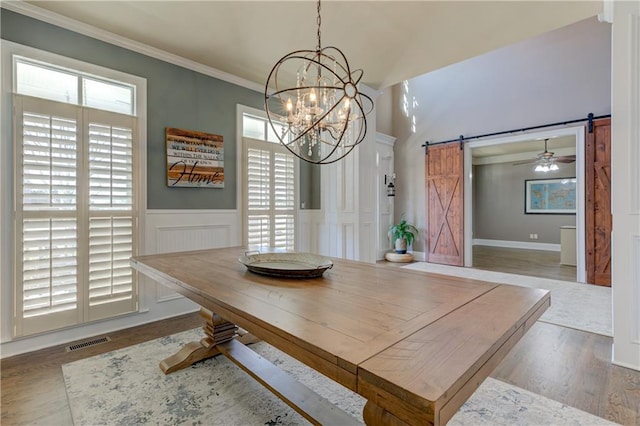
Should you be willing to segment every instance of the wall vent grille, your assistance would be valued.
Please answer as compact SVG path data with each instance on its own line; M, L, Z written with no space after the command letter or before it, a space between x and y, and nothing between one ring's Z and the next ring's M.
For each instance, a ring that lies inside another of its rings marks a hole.
M80 343L71 345L66 347L66 351L69 352L97 345L104 343L110 342L111 341L110 337L106 336L108 337L104 337L87 341Z

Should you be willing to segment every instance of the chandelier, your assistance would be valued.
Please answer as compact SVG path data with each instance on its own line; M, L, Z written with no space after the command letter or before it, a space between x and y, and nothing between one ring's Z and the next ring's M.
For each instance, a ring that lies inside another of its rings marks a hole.
M317 4L317 50L298 50L285 55L275 65L269 74L265 89L265 108L268 120L280 143L296 156L305 161L316 164L329 164L339 160L351 152L365 137L367 129L366 116L373 108L372 98L358 91L358 85L363 75L363 70L359 69L352 72L344 54L336 47L321 47L321 9L319 0ZM270 93L270 87L275 89Z

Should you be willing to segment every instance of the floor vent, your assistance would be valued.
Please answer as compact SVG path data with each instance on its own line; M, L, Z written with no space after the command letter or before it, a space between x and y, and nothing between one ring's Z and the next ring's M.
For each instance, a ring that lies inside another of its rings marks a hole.
M66 351L69 352L97 345L104 343L110 342L111 340L108 336L84 342L72 345L66 347Z

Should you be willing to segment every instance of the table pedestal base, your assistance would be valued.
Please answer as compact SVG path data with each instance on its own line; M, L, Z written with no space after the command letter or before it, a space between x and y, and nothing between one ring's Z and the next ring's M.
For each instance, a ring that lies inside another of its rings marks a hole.
M217 349L216 345L234 339L246 345L258 342L260 340L244 330L240 329L234 324L205 308L200 308L200 315L205 321L203 328L206 336L198 342L190 342L182 348L175 354L165 359L160 362L160 368L165 375L188 367L195 363L212 357L222 353Z

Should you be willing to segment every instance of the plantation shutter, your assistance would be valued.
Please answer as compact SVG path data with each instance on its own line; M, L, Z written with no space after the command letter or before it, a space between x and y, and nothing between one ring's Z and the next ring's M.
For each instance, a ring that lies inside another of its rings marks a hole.
M274 145L273 161L274 165L274 171L273 175L274 187L273 201L274 209L274 237L273 246L293 250L294 248L294 240L295 230L294 225L295 191L294 156L290 153L278 145Z
M248 147L247 152L247 202L248 208L247 212L248 220L247 231L248 245L265 246L270 246L271 223L270 216L270 151L258 148Z
M295 249L295 209L296 201L295 168L294 156L278 144L274 143L244 138L247 176L246 185L246 198L245 203L247 211L246 234L246 244L252 246L275 247L291 250Z
M133 184L134 180L133 157L135 118L105 111L85 109L85 120L87 124L88 146L88 179L89 185L88 204L89 208L88 312L91 321L135 310L134 277L128 259L133 255L134 241L134 209Z
M132 125L133 117L93 110L58 102L16 95L14 99L16 191L15 241L16 249L15 335L20 336L56 329L135 310L137 303L135 284L127 261L134 249L133 196L133 152ZM105 137L105 129L109 129L109 137ZM101 126L98 133L95 126Z
M52 327L61 327L77 324L79 317L77 284L79 279L78 244L78 185L77 178L81 148L79 141L81 115L76 107L29 97L16 97L14 105L16 110L16 136L20 149L15 152L16 178L20 183L15 192L17 213L15 220L16 239L19 243L15 252L17 264L16 271L16 310L21 320L16 326L21 334L30 334L44 331Z

